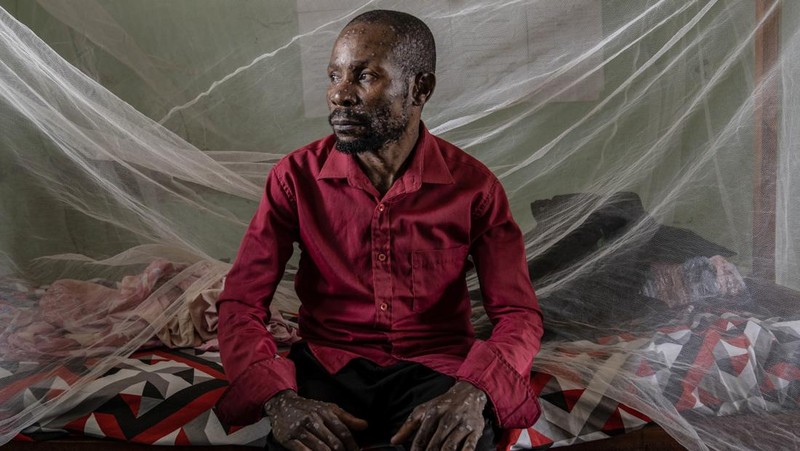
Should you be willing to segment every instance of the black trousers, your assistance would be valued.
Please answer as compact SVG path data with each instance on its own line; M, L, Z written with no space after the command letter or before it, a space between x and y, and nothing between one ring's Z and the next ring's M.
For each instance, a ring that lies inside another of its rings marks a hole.
M330 375L318 361L304 342L294 344L288 357L295 363L298 382L298 395L335 404L351 414L368 422L370 427L365 431L354 431L354 437L360 446L388 445L391 437L401 426L416 406L443 394L455 384L454 379L416 363L404 362L388 367L382 367L366 359L354 359L334 375ZM478 443L477 450L495 450L495 435L491 411L487 408L483 414L487 420L484 432ZM266 450L285 451L284 447L277 443L271 432L267 439Z

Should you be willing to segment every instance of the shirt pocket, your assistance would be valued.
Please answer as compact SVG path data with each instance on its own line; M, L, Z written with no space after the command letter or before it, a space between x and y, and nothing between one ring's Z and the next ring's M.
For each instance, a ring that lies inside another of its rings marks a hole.
M416 250L412 252L412 277L413 311L418 312L424 311L441 300L448 289L455 283L463 282L463 274L469 246L459 246L454 248L430 250Z

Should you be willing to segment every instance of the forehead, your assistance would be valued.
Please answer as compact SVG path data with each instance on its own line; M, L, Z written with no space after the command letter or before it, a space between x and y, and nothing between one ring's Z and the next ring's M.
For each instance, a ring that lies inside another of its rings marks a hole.
M334 45L331 57L331 64L348 64L353 60L378 62L389 60L396 40L396 35L392 27L383 24L357 23L348 26L340 33Z

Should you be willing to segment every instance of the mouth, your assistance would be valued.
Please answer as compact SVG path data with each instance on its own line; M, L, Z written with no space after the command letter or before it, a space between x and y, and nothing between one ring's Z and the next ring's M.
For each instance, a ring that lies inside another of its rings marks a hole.
M354 132L362 129L366 126L362 123L354 122L333 122L332 125L333 129L337 132L342 133Z
M367 126L368 121L364 118L358 117L358 115L351 112L338 111L331 114L328 121L336 132L341 132L356 131Z
M332 116L329 121L335 132L345 134L357 132L363 130L367 126L367 122L352 117Z

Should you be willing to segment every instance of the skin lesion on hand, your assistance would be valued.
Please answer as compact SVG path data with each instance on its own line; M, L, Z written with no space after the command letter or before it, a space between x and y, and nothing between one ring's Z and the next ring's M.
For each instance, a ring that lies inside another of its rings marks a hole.
M417 406L405 422L391 439L393 445L410 444L409 451L436 450L457 450L474 451L485 427L483 412L488 400L484 392L468 382L459 381L444 394ZM275 440L291 450L314 450L342 449L355 450L359 449L350 431L367 429L367 422L351 415L335 405L302 397L292 391L283 391L265 403L265 411L271 422Z
M434 450L457 450L474 451L478 441L482 434L486 422L482 413L489 399L484 392L468 382L460 381L453 386L448 392L417 407L398 431L391 439L391 444L411 443L410 451Z
M272 433L275 440L289 450L345 450L358 451L358 447L351 431L367 429L368 425L365 420L355 417L337 406L333 404L302 397L291 391L285 391L278 394L265 403L265 411L272 426Z

